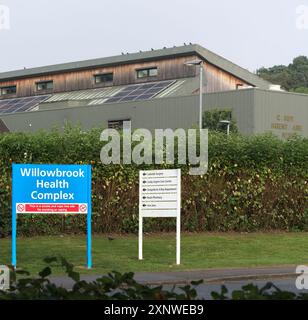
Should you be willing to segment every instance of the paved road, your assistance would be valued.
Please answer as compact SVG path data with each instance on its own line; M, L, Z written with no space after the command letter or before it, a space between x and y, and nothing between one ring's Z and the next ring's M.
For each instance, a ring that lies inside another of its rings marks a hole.
M295 272L296 266L277 266L279 267L249 268L227 269L211 269L199 271L165 272L148 273L144 272L135 274L135 279L141 283L156 285L163 284L165 288L171 288L175 285L179 286L188 283L193 280L204 279L204 284L198 286L198 298L211 299L211 292L213 291L220 292L221 286L223 284L231 291L241 288L244 285L251 283L257 284L259 287L263 286L268 282L272 282L281 289L297 293L304 292L308 293L308 290L299 291L295 286L295 282L296 276ZM72 288L73 281L65 277L51 277L51 281L68 289ZM82 276L82 280L93 281L99 277L99 275L87 275Z

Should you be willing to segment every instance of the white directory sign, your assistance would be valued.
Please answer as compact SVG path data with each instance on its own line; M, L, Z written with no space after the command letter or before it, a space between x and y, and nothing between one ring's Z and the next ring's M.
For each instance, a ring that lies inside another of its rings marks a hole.
M180 230L181 224L180 220L181 208L181 169L172 169L170 170L152 170L140 171L139 176L139 260L143 259L143 218L148 217L175 217L177 220L177 234L176 238L177 242L176 259L177 264L180 264Z

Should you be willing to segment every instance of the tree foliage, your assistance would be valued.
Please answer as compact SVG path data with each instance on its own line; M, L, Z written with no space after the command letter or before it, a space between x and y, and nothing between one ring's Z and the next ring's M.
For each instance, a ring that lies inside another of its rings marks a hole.
M285 90L301 93L308 93L308 56L299 56L294 59L292 63L287 66L283 65L276 65L272 67L268 68L261 68L257 70L257 74L261 77L270 82L281 85Z
M61 256L59 257L45 257L44 262L48 265L36 276L31 276L27 271L21 270L15 270L11 267L11 277L10 289L7 291L0 291L0 300L194 300L198 299L197 289L204 281L193 281L188 284L180 286L174 286L170 289L165 289L163 285L156 286L138 283L134 278L134 273L130 272L122 274L118 272L114 271L91 282L81 280L80 274L74 270L74 266ZM212 292L211 296L215 300L308 300L308 293L303 293L295 294L295 293L282 290L270 282L260 288L251 283L244 286L240 289L229 293L227 287L223 285L220 292ZM69 290L62 286L58 286L50 281L50 277L52 273L52 267L56 265L61 265L64 269L66 274L73 282L73 287Z
M230 132L236 133L238 131L237 127L236 122L232 117L232 110L230 109L217 109L217 108L209 111L205 111L203 114L203 128L208 128L206 129L222 132L226 132L226 124L220 122L220 121L225 120L231 121L230 122Z

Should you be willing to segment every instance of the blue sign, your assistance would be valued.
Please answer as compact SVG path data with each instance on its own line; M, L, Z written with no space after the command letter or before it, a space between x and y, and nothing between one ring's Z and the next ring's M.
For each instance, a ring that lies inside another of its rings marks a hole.
M66 165L24 164L13 164L12 181L12 265L16 267L16 241L17 215L22 214L87 214L88 218L88 268L91 268L91 172L91 165Z

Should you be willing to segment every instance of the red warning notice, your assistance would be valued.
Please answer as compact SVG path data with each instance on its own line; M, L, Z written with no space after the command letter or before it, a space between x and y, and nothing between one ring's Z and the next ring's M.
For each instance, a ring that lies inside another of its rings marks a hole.
M37 204L32 204L34 203L29 204L25 203L27 204L17 204L17 213L50 213L48 214L57 213L76 213L74 214L83 213L87 213L88 209L87 204L43 204L45 203Z

